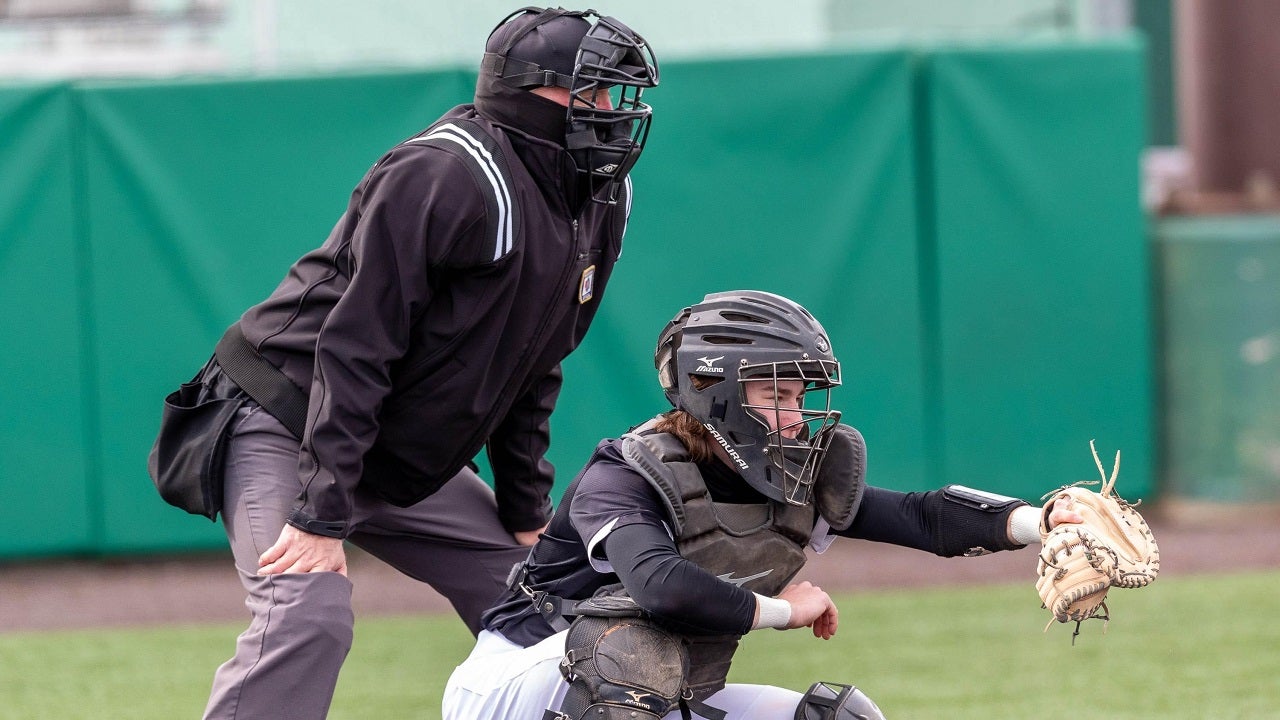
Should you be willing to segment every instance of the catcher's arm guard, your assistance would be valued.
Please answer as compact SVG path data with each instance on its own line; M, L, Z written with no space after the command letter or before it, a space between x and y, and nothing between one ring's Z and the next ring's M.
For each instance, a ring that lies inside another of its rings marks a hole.
M1135 507L1113 492L1121 458L1118 451L1110 479L1106 474L1091 440L1094 459L1102 476L1102 489L1098 494L1080 486L1097 483L1082 482L1048 493L1041 520L1042 549L1037 564L1037 590L1045 606L1058 622L1076 621L1075 638L1079 631L1079 623L1091 618L1109 620L1105 599L1110 587L1137 588L1150 584L1158 574L1160 563L1159 550L1149 526ZM1059 500L1068 500L1069 509L1081 515L1082 523L1062 523L1050 529L1049 516Z

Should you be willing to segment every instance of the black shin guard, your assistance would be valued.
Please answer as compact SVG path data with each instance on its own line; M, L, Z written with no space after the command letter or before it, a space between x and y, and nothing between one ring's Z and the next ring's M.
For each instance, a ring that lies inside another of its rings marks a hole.
M580 616L572 623L566 639L566 656L561 662L561 671L570 685L558 712L547 711L543 719L572 720L656 720L681 704L688 667L687 656L680 638L639 617L600 617Z

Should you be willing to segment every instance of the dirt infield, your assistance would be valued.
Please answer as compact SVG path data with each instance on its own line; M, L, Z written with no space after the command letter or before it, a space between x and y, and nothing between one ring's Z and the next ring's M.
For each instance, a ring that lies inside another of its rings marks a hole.
M168 624L248 621L242 593L227 553L108 561L58 561L0 565L0 632ZM1146 511L1161 548L1163 576L1247 569L1280 568L1280 507L1165 506ZM942 559L925 553L863 541L838 541L827 554L815 557L800 575L831 591L854 591L892 588L1027 581L1029 590L1035 562L1031 549L970 559ZM356 550L349 555L350 575L355 587L353 603L358 616L441 612L449 610L447 602L431 590Z

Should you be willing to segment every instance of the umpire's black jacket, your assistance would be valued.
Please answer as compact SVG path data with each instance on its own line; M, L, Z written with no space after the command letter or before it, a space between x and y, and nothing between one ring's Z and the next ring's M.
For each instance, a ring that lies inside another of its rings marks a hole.
M488 122L470 104L455 108L421 134L389 151L364 177L325 244L297 261L271 297L242 315L241 328L249 341L310 395L309 412L298 461L302 491L288 522L309 532L338 537L347 535L356 484L368 485L391 502L404 506L425 498L453 476L487 444L504 526L511 531L539 529L549 516L552 469L543 457L549 442L548 421L561 387L560 361L578 345L587 331L620 250L630 201L629 181L613 205L569 202L564 151L555 144Z

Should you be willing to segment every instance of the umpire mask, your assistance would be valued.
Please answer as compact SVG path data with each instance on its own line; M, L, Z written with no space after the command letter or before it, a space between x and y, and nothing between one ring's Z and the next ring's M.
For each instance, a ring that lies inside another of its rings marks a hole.
M646 41L616 19L600 15L593 10L571 11L555 8L524 7L500 22L489 36L477 86L476 107L496 119L560 144L566 149L594 201L609 203L616 202L617 184L634 166L646 142L652 115L650 107L641 101L643 90L658 85L658 65ZM526 91L538 87L559 87L570 91L567 108Z
M660 335L654 359L660 382L672 405L698 419L727 454L735 470L756 490L775 501L804 506L812 501L814 478L841 414L830 407L830 390L840 385L839 364L834 357L825 330L806 309L786 298L760 291L733 291L707 295L702 302L678 313ZM795 406L780 404L779 383L798 380L805 393ZM764 383L766 400L748 403L747 383Z

